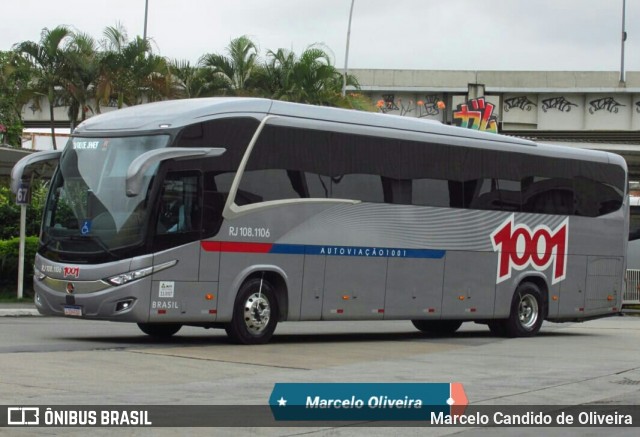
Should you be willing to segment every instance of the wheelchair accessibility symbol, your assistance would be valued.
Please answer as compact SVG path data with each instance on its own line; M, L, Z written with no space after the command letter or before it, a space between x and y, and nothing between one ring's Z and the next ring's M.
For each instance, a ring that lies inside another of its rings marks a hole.
M82 222L82 225L80 230L82 235L86 235L90 233L91 229L92 221L87 219Z

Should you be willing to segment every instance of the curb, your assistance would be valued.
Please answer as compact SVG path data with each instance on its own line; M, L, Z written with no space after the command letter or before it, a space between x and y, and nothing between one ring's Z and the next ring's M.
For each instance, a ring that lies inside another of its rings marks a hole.
M0 317L14 317L35 316L41 316L41 314L35 309L19 308L14 309L0 309Z

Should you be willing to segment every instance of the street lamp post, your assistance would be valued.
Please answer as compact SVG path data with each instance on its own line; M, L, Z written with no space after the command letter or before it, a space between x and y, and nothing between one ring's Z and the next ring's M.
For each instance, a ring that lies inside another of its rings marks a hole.
M148 7L148 0L145 0L145 10L144 21L143 40L146 41L147 39L147 27Z
M346 87L348 67L349 46L350 40L351 26L353 9L355 0L351 0L351 4L349 18L347 35L346 42L345 60L344 67L343 81L342 92L342 96L345 97L346 93Z
M620 83L623 84L625 83L624 58L624 47L627 35L625 29L625 18L626 0L622 0L622 22L621 45L621 58L620 79Z

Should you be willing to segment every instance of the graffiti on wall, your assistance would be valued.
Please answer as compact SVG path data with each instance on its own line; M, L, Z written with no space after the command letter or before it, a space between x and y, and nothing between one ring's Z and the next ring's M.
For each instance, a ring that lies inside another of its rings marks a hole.
M441 110L445 108L444 102L440 99L438 95L426 95L424 100L420 100L417 102L419 110L418 117L437 116L440 114Z
M550 109L556 109L562 112L570 112L573 107L578 107L578 105L569 101L563 96L558 96L560 97L555 97L542 100L542 109L545 113Z
M508 112L512 109L519 109L523 111L531 111L534 106L538 106L524 95L522 96L518 96L507 99L504 100L504 111Z
M493 114L495 105L486 102L484 97L469 100L465 103L458 104L457 109L453 114L453 123L457 126L465 128L497 133L497 116Z
M627 106L618 102L612 97L606 97L604 98L597 99L589 102L590 106L589 113L592 114L599 111L604 110L610 113L619 113L619 107Z
M395 102L395 94L386 94L382 95L382 99L377 102L377 106L380 112L385 113L395 110L399 110L399 108Z
M408 100L408 102L403 101L401 98L397 98L397 103L399 106L400 116L404 116L408 113L414 111L415 107L413 100Z
M401 98L396 98L395 94L384 94L381 99L377 101L376 106L380 112L385 113L393 111L398 111L400 116L404 116L415 111L417 117L439 116L446 106L445 104L438 95L426 95L424 100L419 99L415 101L412 99L404 100Z

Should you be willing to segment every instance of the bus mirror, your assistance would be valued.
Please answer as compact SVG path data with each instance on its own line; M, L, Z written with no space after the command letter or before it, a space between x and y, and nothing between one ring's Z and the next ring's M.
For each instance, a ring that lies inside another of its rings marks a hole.
M12 169L11 174L11 191L15 194L17 194L20 184L24 177L25 177L33 171L36 164L45 164L49 161L58 161L62 152L61 150L56 150L52 151L43 151L34 153L24 157L17 162Z
M140 194L145 174L150 167L162 161L173 159L184 159L198 157L215 157L220 156L227 150L223 148L165 148L163 149L157 149L146 152L134 159L128 167L126 178L126 195L129 197L134 197Z

